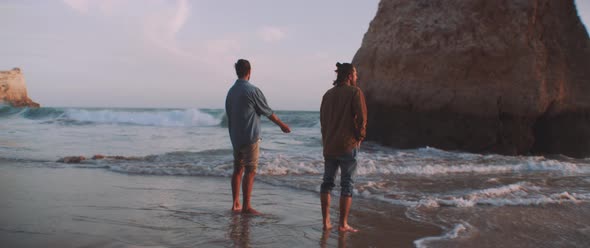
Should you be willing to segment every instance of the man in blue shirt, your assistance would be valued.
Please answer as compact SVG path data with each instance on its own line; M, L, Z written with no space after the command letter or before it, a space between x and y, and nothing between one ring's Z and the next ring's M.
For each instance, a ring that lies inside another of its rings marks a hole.
M284 133L290 133L290 128L277 117L269 106L262 92L255 86L249 83L251 72L251 67L249 61L240 58L235 64L235 68L238 78L227 94L225 107L230 137L233 148L234 162L234 169L231 182L233 202L232 211L253 214L260 214L250 204L251 194L258 161L260 129L260 115L264 115L281 128ZM239 198L240 184L244 174L244 178L242 186L243 190L243 205L240 206Z

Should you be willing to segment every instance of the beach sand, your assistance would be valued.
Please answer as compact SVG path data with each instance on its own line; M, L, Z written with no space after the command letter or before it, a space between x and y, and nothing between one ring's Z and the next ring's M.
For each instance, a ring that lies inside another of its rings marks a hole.
M331 232L322 232L319 193L274 186L259 182L254 185L253 206L265 215L251 216L231 213L230 179L221 177L155 176L121 174L101 169L61 168L50 168L3 162L0 168L0 243L4 247L414 247L414 241L424 237L441 235L442 231L437 227L413 221L405 217L405 208L361 199L354 199L349 222L361 232L340 234L335 227ZM332 223L337 224L337 204L332 206ZM334 196L333 204L339 200Z

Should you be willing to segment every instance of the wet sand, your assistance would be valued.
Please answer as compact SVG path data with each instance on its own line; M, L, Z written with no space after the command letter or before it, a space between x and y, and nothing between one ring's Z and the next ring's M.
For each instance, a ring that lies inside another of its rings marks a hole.
M444 208L436 213L437 217L431 219L437 219L442 222L451 223L464 223L465 229L458 238L445 240L434 238L430 238L434 241L436 247L479 247L483 248L506 247L539 248L568 247L590 247L590 205L586 203L570 204L550 204L539 206L506 206L502 207L490 206L466 209L450 208ZM428 241L423 244L430 245Z
M52 168L3 163L0 167L0 243L5 247L414 247L414 241L424 237L441 235L442 231L438 227L413 221L405 217L405 208L361 199L354 199L349 222L361 232L340 234L335 227L331 232L322 232L319 195L315 193L274 186L259 182L254 185L253 206L265 215L255 216L233 214L229 211L231 204L229 178L126 175L100 169ZM332 223L337 224L337 204L332 209ZM334 198L333 203L339 202Z

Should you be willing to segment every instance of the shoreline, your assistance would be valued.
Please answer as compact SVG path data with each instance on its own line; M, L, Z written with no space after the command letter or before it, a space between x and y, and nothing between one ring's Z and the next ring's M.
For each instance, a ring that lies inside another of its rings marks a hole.
M338 233L337 227L328 232L322 232L319 196L317 193L274 186L258 181L254 184L253 206L265 215L251 216L230 213L231 193L229 178L192 176L161 176L125 174L99 169L71 168L46 168L23 166L17 163L0 166L0 196L4 199L1 206L0 220L3 224L0 230L0 240L4 244L15 247L70 247L139 246L190 247L194 246L223 247L233 246L244 247L301 247L305 246L338 247L414 247L414 241L427 237L444 235L439 227L407 219L404 207L359 198L354 199L349 220L352 225L360 229L360 233ZM333 204L331 209L332 223L337 224L337 204Z

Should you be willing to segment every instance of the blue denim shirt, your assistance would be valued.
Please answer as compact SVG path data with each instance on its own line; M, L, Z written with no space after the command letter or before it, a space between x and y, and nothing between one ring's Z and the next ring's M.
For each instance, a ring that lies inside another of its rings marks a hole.
M245 80L238 79L230 89L227 94L225 106L229 132L230 137L232 144L234 150L238 149L243 146L255 143L259 139L261 127L260 126L260 114L269 117L274 113L268 105L264 95L260 89Z

